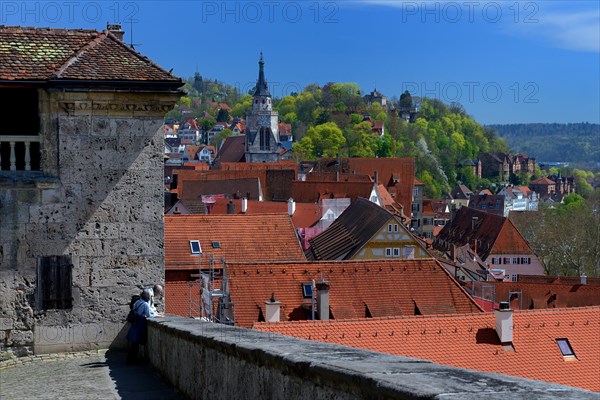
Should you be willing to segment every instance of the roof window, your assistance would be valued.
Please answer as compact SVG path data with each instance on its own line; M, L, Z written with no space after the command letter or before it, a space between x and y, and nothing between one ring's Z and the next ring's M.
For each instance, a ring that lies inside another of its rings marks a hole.
M198 240L190 240L190 244L191 254L194 255L198 255L202 253L200 243Z
M212 243L212 247L215 248L221 248L221 245L219 241L213 241Z
M302 287L303 297L305 299L309 299L313 298L313 286L312 282L308 282L310 283L302 283Z
M568 339L564 338L558 338L560 339L556 339L557 344L564 358L575 358L575 355L573 350L570 344Z

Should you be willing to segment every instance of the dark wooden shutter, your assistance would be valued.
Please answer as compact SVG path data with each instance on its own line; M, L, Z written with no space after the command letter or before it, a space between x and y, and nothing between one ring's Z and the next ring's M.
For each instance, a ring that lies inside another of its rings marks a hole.
M40 289L39 294L41 297L41 308L45 310L50 309L68 309L72 308L72 265L70 256L47 256L40 259L39 281Z

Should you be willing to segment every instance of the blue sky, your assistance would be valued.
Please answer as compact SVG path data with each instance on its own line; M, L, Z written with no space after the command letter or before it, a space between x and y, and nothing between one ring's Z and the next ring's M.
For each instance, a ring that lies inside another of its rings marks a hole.
M197 70L203 75L248 89L256 80L258 53L263 50L266 63L266 73L274 95L282 96L313 82L324 84L330 81L358 83L365 92L376 88L388 96L399 96L406 88L416 95L438 98L446 102L459 101L480 123L553 122L600 122L600 1L399 1L395 0L315 1L46 1L28 2L3 0L0 4L0 24L17 25L104 29L107 21L123 23L128 43L133 25L133 40L138 50L178 76L189 77Z

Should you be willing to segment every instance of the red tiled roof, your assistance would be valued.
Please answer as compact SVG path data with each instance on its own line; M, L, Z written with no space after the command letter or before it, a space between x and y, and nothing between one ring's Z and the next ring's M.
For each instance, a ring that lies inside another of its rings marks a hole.
M531 181L530 180L530 185L554 185L557 183L546 177L541 177L535 180Z
M373 187L373 182L340 182L330 181L326 182L308 181L292 181L291 197L298 202L307 203L315 203L327 198L349 198L353 201L360 197L366 198L370 198Z
M369 175L365 174L335 173L337 172L317 172L313 171L306 175L306 181L331 182L341 181L342 182L369 182L373 183L372 179Z
M485 261L489 254L521 254L528 255L533 254L531 247L508 218L467 207L461 207L453 220L447 223L434 240L434 248L445 251L449 250L451 245L462 246L473 243L477 239L477 253ZM474 230L472 225L474 216L478 219Z
M557 308L591 306L600 306L600 286L581 285L580 283L574 284L563 284L555 283L551 284L515 282L498 282L494 281L485 283L495 286L495 302L506 301L510 301L511 308L532 309ZM520 291L520 295L515 293Z
M220 266L220 261L223 257L226 262L243 261L275 261L304 260L305 258L291 220L287 214L258 214L254 215L165 215L165 269L199 269L199 257L191 254L190 245L190 240L199 240L203 254L202 261L203 265L208 265L210 255L214 255L216 266ZM219 242L219 248L213 247L213 242Z
M54 81L61 80L138 81L167 81L180 84L180 79L167 72L148 59L119 40L108 31L80 30L7 26L0 26L0 80L27 80Z
M303 228L310 227L320 220L322 216L321 207L319 204L307 203L296 203L295 207L295 211L292 217L292 222L295 228ZM288 202L279 202L248 200L247 203L248 207L245 214L260 214L287 213L288 209ZM241 203L242 199L217 199L214 205L211 209L211 214L227 214L227 204L231 201L235 206L235 214L242 214Z
M505 350L499 341L495 328L495 316L491 313L447 316L367 319L351 321L312 321L288 323L254 324L255 329L279 333L304 339L334 343L391 354L426 359L441 364L470 369L522 377L573 386L600 392L600 307L525 311L513 313L514 330L513 339L514 352ZM576 360L565 360L555 340L560 338L567 338L576 356Z
M325 279L330 285L329 297L331 314L336 319L359 318L369 314L374 317L385 316L414 315L419 312L425 315L437 314L478 312L482 310L438 262L433 259L419 259L421 260L373 261L284 262L276 263L228 263L229 285L232 300L235 304L235 321L237 325L247 327L258 321L260 312L266 315L265 304L273 292L277 301L281 301L281 320L296 320L307 319L310 314L310 308L306 308L310 301L303 298L302 283Z
M165 312L168 314L172 314L187 317L201 317L201 303L200 294L201 290L199 282L171 282L167 281L165 284L164 296L165 306Z
M351 173L366 174L372 177L377 170L378 176L378 183L384 184L390 193L394 195L395 201L406 209L410 209L412 202L413 181L415 176L415 160L412 158L341 158L339 164L336 159L328 158L323 158L318 161L318 164L315 168L316 171L333 172L338 171L346 173ZM393 178L397 178L399 182L395 183Z

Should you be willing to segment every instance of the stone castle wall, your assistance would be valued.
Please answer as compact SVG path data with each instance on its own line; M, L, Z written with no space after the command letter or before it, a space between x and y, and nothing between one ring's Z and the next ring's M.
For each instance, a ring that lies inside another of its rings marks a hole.
M122 335L131 295L164 279L163 256L163 187L162 131L163 116L173 105L178 96L153 94L101 92L48 92L40 90L41 173L3 174L0 178L0 348L18 350L20 354L92 349L119 343L114 340ZM36 296L38 257L69 254L72 261L72 310L40 310Z

